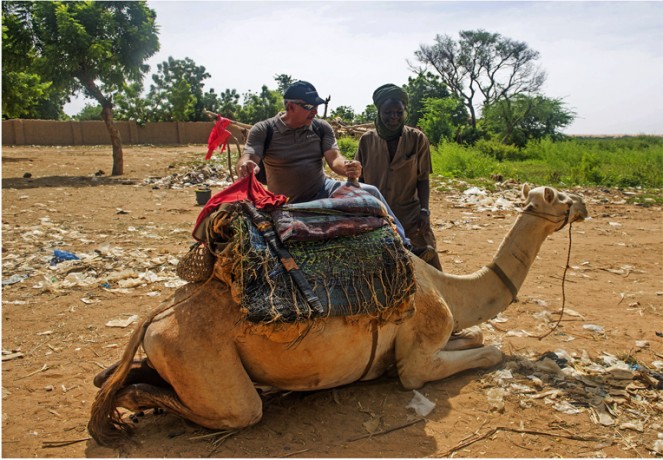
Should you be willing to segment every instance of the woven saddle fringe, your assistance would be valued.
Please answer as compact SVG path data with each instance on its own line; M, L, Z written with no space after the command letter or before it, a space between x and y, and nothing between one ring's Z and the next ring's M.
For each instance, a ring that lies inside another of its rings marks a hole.
M176 274L182 279L189 282L197 282L204 281L210 278L213 273L215 257L204 243L197 242L192 245L190 249L179 261L176 268Z

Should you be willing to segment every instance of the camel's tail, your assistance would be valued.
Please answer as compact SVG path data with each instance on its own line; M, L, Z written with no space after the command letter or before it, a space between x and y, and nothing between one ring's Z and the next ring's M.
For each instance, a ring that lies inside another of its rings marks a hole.
M133 359L145 335L147 328L154 317L161 309L146 318L134 332L116 369L103 384L92 405L90 421L88 423L88 432L99 444L107 446L114 446L131 432L132 426L128 423L122 420L116 404L117 394L124 387L124 382L132 367Z

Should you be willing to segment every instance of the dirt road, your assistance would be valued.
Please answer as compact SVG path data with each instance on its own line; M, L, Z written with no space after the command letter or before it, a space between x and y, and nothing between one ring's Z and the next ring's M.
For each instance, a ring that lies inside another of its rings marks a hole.
M312 393L286 393L268 401L261 423L236 433L213 433L168 414L140 416L133 439L116 450L101 447L87 437L86 425L96 390L91 380L98 371L119 359L136 320L144 317L181 284L173 269L192 241L189 233L199 211L191 184L206 176L199 167L194 174L190 163L205 156L205 146L125 148L125 176L110 179L111 155L109 147L46 148L42 147L2 148L2 448L3 457L428 457L653 457L657 436L663 436L663 392L655 389L663 364L663 223L660 207L644 207L627 203L634 191L575 189L585 200L592 219L573 225L570 261L563 292L562 282L570 237L566 229L551 236L543 247L516 301L501 315L482 326L487 342L499 345L507 357L501 365L486 371L470 371L423 387L420 392L435 408L423 418L408 406L416 395L391 378ZM492 193L438 180L430 205L444 271L460 274L473 272L489 262L517 215L514 206L519 185L507 184ZM565 296L565 313L558 328L542 340L535 338L556 322ZM53 260L56 250L75 255L81 260ZM220 176L212 189L219 192L224 182Z

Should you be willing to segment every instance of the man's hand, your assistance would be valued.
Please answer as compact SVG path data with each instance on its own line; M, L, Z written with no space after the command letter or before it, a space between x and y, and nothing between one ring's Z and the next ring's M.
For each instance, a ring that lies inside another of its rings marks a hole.
M418 230L421 231L430 225L430 211L427 209L422 209L420 210L419 219L419 223Z
M249 176L253 171L256 175L260 171L260 167L253 161L249 159L245 159L247 160L238 162L237 167L237 172L239 177L242 178Z
M346 160L344 164L345 170L345 176L351 181L356 181L361 176L362 170L362 166L360 162L355 160Z

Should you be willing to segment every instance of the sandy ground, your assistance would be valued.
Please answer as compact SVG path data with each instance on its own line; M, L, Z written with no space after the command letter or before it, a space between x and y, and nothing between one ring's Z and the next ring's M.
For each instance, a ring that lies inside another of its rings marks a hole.
M125 148L125 176L112 179L110 147L47 148L43 147L2 148L2 457L510 457L654 457L657 437L663 437L663 392L656 389L663 359L663 224L660 207L645 207L627 203L636 190L574 189L584 197L592 219L573 225L570 261L563 292L562 282L570 237L566 228L548 238L514 304L494 320L482 325L487 343L497 344L505 352L505 362L489 370L471 371L423 386L419 393L435 408L424 417L407 407L416 395L391 378L318 392L281 394L266 403L261 423L236 433L214 433L168 414L148 414L139 418L133 438L118 449L103 448L87 436L86 425L96 390L91 380L100 369L118 360L134 326L121 326L150 313L181 284L173 269L192 241L189 233L201 207L196 205L193 186L181 186L181 175L192 169L184 165L204 157L205 146ZM465 195L456 184L438 182L431 208L442 263L447 273L470 273L488 263L516 217L516 210L490 207L501 197L512 203L519 186L506 184L498 195ZM50 264L55 249L75 254L82 260ZM566 311L558 328L543 340L535 338L557 321L564 297Z

